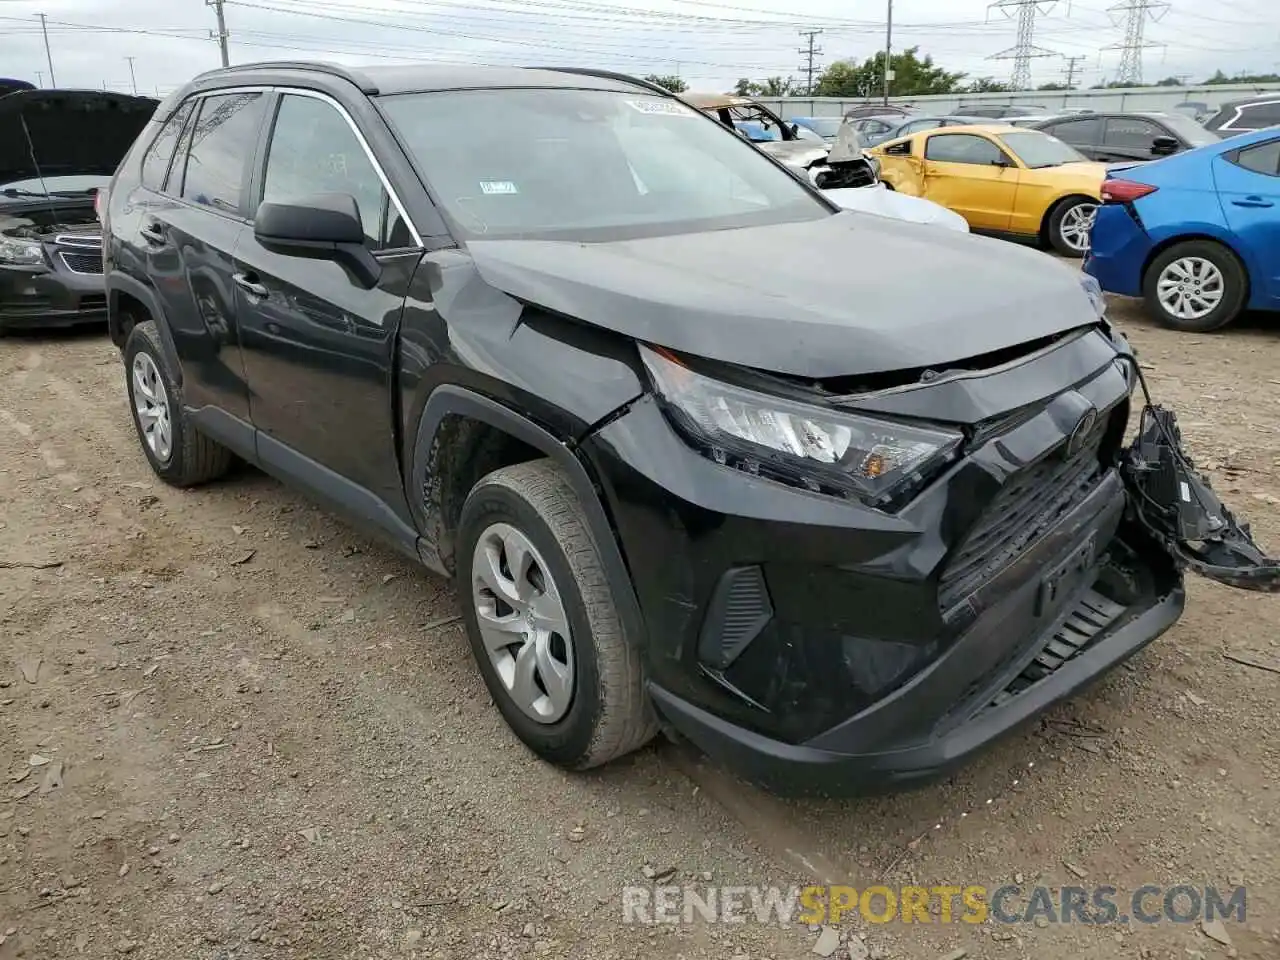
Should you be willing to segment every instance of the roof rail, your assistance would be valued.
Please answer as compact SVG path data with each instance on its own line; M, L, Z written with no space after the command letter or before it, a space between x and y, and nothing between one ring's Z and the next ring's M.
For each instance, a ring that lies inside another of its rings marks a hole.
M208 71L197 76L197 80L209 77L258 70L303 70L320 73L346 80L356 86L366 95L376 95L379 91L377 85L367 76L359 72L334 63L319 61L259 61L261 62L243 63Z
M679 96L668 89L650 81L621 72L592 68L561 66L531 66L526 69L543 70L590 76L627 83L669 96Z

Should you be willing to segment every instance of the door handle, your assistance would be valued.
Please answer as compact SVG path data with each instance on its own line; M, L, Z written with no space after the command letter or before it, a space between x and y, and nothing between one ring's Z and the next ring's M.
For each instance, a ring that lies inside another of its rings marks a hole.
M1273 202L1257 196L1250 196L1242 199L1233 200L1232 204L1239 207L1252 208L1268 208L1274 206Z
M150 243L161 244L166 240L164 227L158 223L152 222L146 224L140 228L140 233L143 238Z
M233 281L243 290L252 297L260 299L264 299L268 297L269 293L268 288L252 279L250 275L239 273L232 276Z

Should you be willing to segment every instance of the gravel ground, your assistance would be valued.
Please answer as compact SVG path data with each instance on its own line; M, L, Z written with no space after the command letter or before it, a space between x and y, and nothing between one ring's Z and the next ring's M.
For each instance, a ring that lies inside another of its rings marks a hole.
M745 786L665 741L591 775L566 775L537 761L507 732L472 666L449 584L422 573L253 470L201 491L176 492L153 479L132 433L116 350L98 333L0 340L0 750L0 957L278 958L810 957L819 933L800 924L650 926L622 923L621 889L675 869L672 882L730 884L1108 884L1128 892L1144 884L1247 885L1247 916L1222 945L1192 923L1114 926L843 923L838 959L974 957L1073 960L1119 956L1169 960L1280 956L1280 865L1274 833L1280 814L1280 751L1275 734L1280 674L1226 659L1228 652L1264 665L1280 665L1280 601L1195 581L1182 623L1129 665L936 786L890 797L826 803L781 801ZM1180 336L1155 328L1123 302L1114 311L1142 355L1153 390L1179 409L1192 452L1211 467L1216 487L1250 516L1262 541L1280 550L1280 380L1276 329L1257 319L1218 336Z

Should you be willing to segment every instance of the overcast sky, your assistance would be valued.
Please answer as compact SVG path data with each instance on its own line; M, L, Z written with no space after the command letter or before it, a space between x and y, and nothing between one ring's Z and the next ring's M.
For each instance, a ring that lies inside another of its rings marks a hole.
M226 1L231 62L300 57L358 63L414 61L592 65L637 73L679 73L693 89L726 89L737 77L801 76L800 29L821 28L819 63L868 56L884 46L884 0L260 0ZM37 13L45 12L57 86L131 89L130 56L140 93L165 94L196 73L218 66L214 10L202 0L0 0L0 73L48 85L50 78ZM1146 25L1145 80L1187 74L1195 83L1215 70L1269 72L1280 70L1280 4L1272 0L1171 0L1159 20ZM982 0L894 0L894 47L917 45L949 69L1003 80L1011 73L1012 61L988 59L1015 44L1016 22ZM1043 0L1034 42L1055 54L1032 61L1035 83L1062 79L1067 56L1083 57L1078 66L1087 85L1114 75L1120 52L1103 49L1124 39L1123 13L1107 13L1114 0Z

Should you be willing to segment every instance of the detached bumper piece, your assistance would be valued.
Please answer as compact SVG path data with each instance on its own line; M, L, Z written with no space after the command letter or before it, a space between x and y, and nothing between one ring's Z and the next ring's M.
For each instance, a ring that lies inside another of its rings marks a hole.
M1183 449L1175 412L1147 403L1142 412L1137 440L1125 453L1120 471L1131 493L1130 506L1136 520L1180 565L1204 577L1240 589L1265 592L1280 592L1280 562L1264 554L1253 540L1248 523L1238 520L1213 492L1208 479L1196 471L1193 463Z

